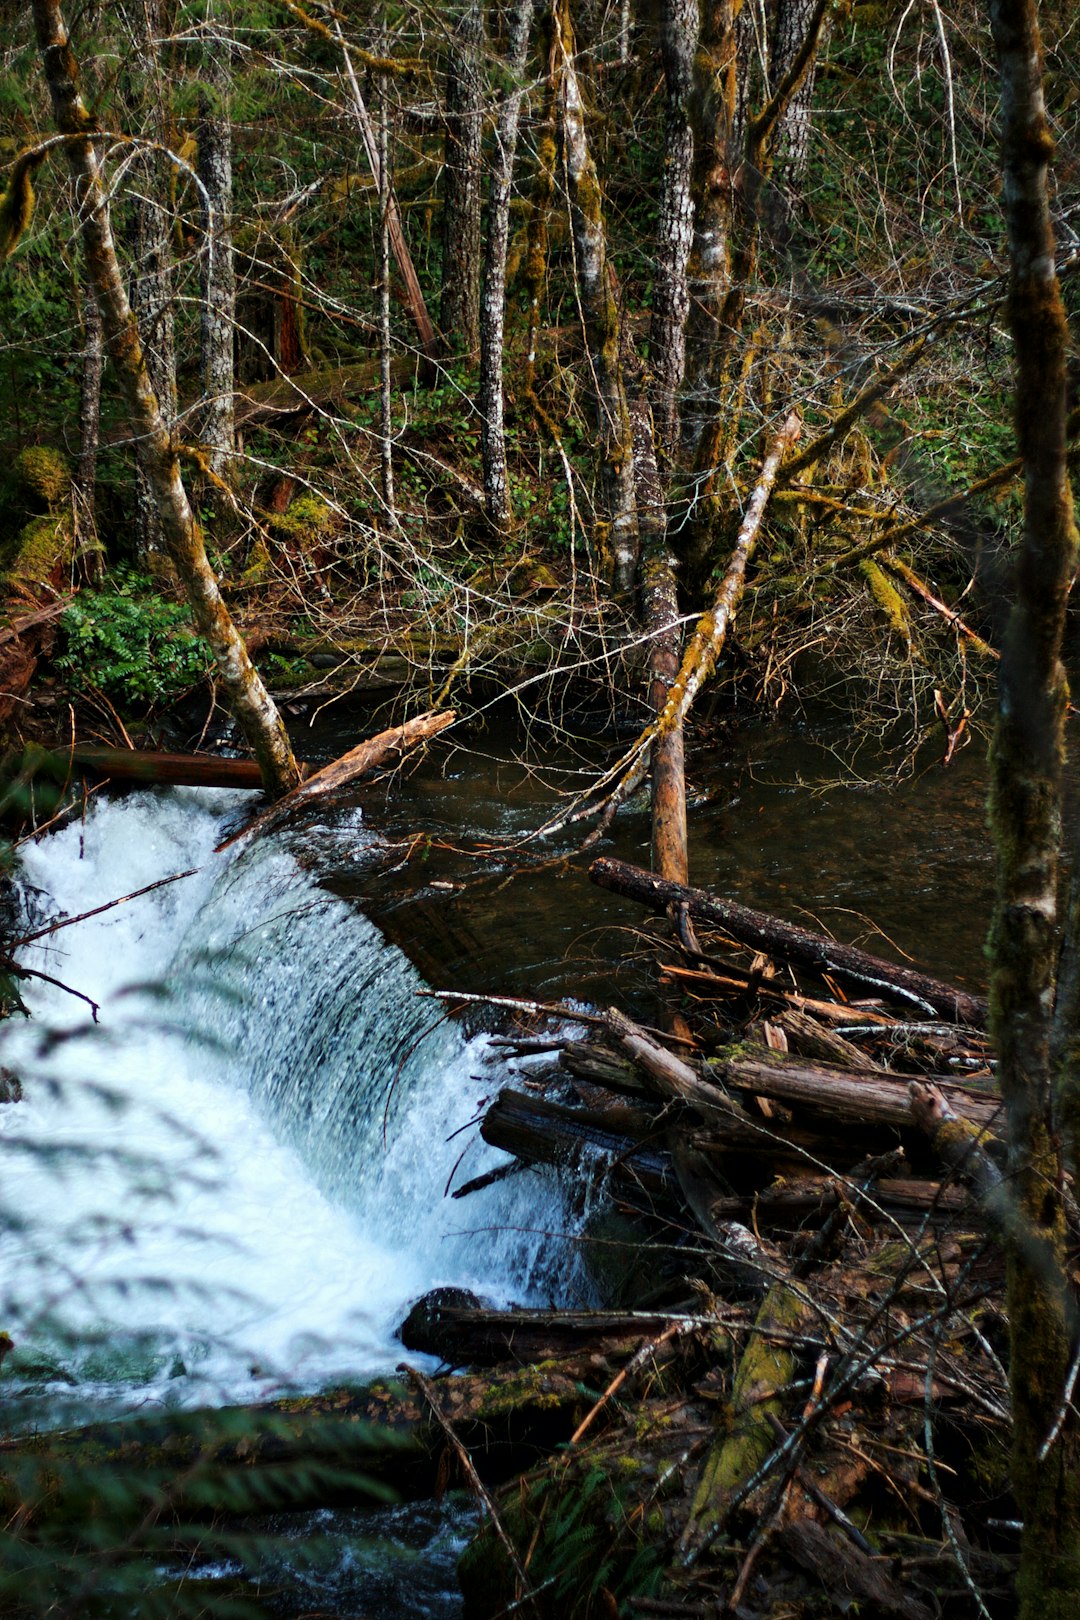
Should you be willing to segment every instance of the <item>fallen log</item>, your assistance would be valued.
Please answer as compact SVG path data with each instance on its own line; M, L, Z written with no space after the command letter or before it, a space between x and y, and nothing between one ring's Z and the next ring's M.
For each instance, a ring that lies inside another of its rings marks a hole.
M912 1123L908 1077L870 1068L859 1070L811 1062L765 1050L750 1052L743 1046L730 1055L709 1059L709 1068L724 1086L808 1108L834 1118L869 1125L901 1127ZM939 1088L955 1115L992 1132L1003 1108L1000 1099L976 1092L941 1077L929 1077Z
M436 1356L451 1366L494 1366L501 1362L532 1363L586 1354L594 1358L619 1362L627 1360L646 1342L663 1333L673 1322L672 1314L594 1311L562 1311L514 1308L501 1310L486 1306L475 1296L458 1289L437 1289L416 1302L399 1331L402 1342L408 1350Z
M824 936L731 901L669 881L634 865L609 858L598 858L589 868L589 878L600 886L664 913L671 905L686 905L691 918L713 924L747 947L786 959L794 964L936 1015L948 1021L985 1028L989 1010L986 1000L910 968L893 964L852 946L842 945Z
M274 803L245 827L218 846L219 852L240 839L261 836L278 829L294 815L347 786L365 773L378 767L397 754L402 754L435 736L455 722L456 716L453 711L432 711L376 735L309 776L297 787Z
M188 754L113 748L96 745L77 745L73 748L53 753L63 774L70 770L75 774L82 770L112 781L165 786L197 786L261 790L262 783L258 765L253 760L228 758L207 754ZM301 763L300 768L306 779L313 767Z
M615 1134L606 1125L591 1121L588 1111L580 1111L507 1088L502 1090L481 1123L480 1134L488 1144L514 1155L525 1164L548 1164L558 1167L577 1162L590 1153L608 1160L607 1169L612 1185L621 1193L669 1201L678 1194L668 1154L642 1146L629 1137Z
M67 1431L13 1437L0 1442L0 1508L7 1524L26 1529L59 1519L75 1530L107 1499L122 1542L125 1514L138 1527L152 1499L166 1518L265 1511L268 1506L324 1506L393 1493L413 1498L439 1490L444 1448L442 1431L427 1403L397 1380L380 1380L362 1388L286 1398L265 1405L125 1419ZM509 1478L570 1437L591 1401L583 1386L591 1371L587 1359L556 1368L542 1367L446 1378L437 1383L439 1406L488 1482Z

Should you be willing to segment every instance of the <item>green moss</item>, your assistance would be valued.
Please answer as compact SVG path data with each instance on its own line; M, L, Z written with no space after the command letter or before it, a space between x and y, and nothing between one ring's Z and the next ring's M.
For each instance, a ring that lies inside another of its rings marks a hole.
M304 494L292 501L285 512L268 514L267 525L272 535L279 540L296 542L302 547L326 536L334 528L335 516L331 506L313 494Z
M72 481L70 469L66 459L61 452L49 446L33 446L23 450L16 458L13 469L20 492L36 504L43 503L50 512L68 498Z
M35 595L44 586L60 584L60 575L71 565L74 549L73 523L69 514L45 515L33 518L23 527L0 560L7 590Z

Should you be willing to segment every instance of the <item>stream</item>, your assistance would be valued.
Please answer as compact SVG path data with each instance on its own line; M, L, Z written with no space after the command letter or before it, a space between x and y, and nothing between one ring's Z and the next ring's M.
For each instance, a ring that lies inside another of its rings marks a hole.
M578 865L522 872L508 841L539 823L583 769L576 748L529 756L513 732L495 727L470 744L433 750L418 767L357 792L329 818L287 837L214 853L236 823L246 795L183 789L94 798L83 819L23 849L22 883L31 926L81 914L174 873L193 873L27 946L22 961L97 1002L99 1015L56 985L32 981L24 991L34 1017L3 1028L0 1059L23 1077L25 1101L0 1110L2 1320L16 1344L0 1372L9 1423L55 1425L118 1409L244 1402L393 1368L403 1354L394 1334L412 1299L446 1282L503 1302L579 1304L593 1295L571 1236L583 1218L548 1173L517 1175L455 1203L444 1192L502 1161L468 1126L509 1075L505 1054L423 997L419 968L437 988L648 1008L649 979L638 909L592 887ZM911 952L926 969L974 987L980 983L992 874L985 820L985 762L978 746L893 790L806 786L830 773L830 740L776 729L737 736L721 757L694 760L691 865L694 882L866 944L878 953ZM328 1613L454 1615L453 1564L471 1522L468 1508L330 1516L341 1559L316 1596ZM603 851L648 864L648 814L630 806ZM338 721L310 735L311 757L330 757L356 740ZM320 1516L303 1515L288 1531L303 1536Z

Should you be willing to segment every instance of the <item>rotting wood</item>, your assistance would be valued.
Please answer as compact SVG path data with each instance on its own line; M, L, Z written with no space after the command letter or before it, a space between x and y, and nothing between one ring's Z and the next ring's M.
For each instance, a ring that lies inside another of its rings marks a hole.
M590 864L589 878L600 886L662 912L673 904L685 904L692 919L712 924L751 949L781 956L794 964L931 1013L951 1022L985 1028L988 1014L986 1000L912 969L885 961L869 953L699 889L683 887L627 863L603 857Z

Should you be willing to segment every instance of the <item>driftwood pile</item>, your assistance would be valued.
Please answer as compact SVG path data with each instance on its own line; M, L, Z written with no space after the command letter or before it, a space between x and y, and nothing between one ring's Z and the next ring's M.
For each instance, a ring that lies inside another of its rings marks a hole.
M1002 1215L1000 1119L983 1000L922 974L612 860L596 861L593 881L639 901L667 917L660 955L667 1011L650 1030L612 1009L589 1040L537 1034L503 1037L508 1050L558 1049L559 1076L504 1089L482 1123L484 1139L529 1164L600 1181L609 1201L604 1222L585 1231L600 1252L623 1242L635 1253L617 1312L499 1312L452 1292L423 1301L404 1329L405 1342L458 1366L573 1359L590 1368L573 1437L554 1459L503 1493L463 1566L469 1613L598 1614L879 1615L1010 1614L1019 1511L1008 1495L1007 1339L995 1225Z

